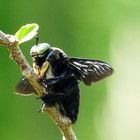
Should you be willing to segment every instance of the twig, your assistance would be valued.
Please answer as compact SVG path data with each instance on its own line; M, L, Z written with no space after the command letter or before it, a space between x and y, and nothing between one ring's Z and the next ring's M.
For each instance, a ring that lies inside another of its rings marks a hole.
M21 70L22 74L27 78L30 83L34 88L37 92L39 96L43 96L45 93L44 94L44 89L38 82L35 74L32 68L29 64L25 57L24 56L22 52L18 46L18 41L15 36L6 34L1 31L0 32L0 45L2 45L6 47L9 50L11 58L15 61ZM71 122L69 118L62 116L57 108L57 106L55 107L47 107L44 105L43 104L41 111L46 114L47 113L53 120L60 130L63 136L63 139L68 140L77 140L77 139L74 132L72 128Z

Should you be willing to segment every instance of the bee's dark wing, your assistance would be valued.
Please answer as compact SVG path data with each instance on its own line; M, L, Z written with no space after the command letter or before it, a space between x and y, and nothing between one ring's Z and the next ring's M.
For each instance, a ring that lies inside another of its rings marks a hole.
M31 93L35 93L36 95L36 92L32 86L25 77L22 77L18 83L17 84L15 90L16 93L21 95L28 96L33 94Z
M101 80L109 76L113 73L113 70L110 65L105 62L97 60L87 59L73 58L69 58L68 63L71 68L72 68L74 73L78 79L83 81L86 85L91 85L92 82L96 82Z

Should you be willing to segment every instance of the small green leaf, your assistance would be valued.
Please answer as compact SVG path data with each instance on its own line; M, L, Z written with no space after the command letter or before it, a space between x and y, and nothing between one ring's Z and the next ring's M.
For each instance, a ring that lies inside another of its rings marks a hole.
M36 35L39 28L39 25L34 23L32 24L28 24L23 26L17 31L15 35L18 39L19 43L18 41L18 45L29 40L30 40Z

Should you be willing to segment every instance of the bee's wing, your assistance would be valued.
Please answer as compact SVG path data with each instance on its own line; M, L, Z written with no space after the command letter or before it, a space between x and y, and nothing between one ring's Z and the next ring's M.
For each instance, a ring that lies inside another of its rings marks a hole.
M86 85L91 85L92 82L96 82L101 80L109 76L113 73L113 68L107 63L102 61L89 59L72 58L69 58L69 63L68 61L69 66L73 69L74 74L76 75L78 79L83 81Z
M35 90L25 77L22 77L17 84L15 88L15 92L18 94L25 96L33 95L31 94L34 93L36 94L36 91Z

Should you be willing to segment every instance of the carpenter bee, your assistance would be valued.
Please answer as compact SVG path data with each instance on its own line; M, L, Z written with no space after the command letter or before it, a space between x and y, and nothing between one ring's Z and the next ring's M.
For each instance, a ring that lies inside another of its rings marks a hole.
M42 44L37 44L32 47L30 51L30 54L32 58L33 64L33 69L37 76L39 82L46 90L45 96L42 96L41 98L44 104L49 107L54 106L57 104L62 115L69 117L71 119L72 123L76 123L77 117L79 110L79 102L80 96L79 85L79 81L81 81L86 85L90 85L95 82L99 81L109 76L113 73L113 70L111 66L105 62L97 60L91 59L80 58L68 57L61 49L53 47L50 47L50 45L46 43L40 43ZM23 95L30 95L33 93L37 94L36 93L34 89L30 84L24 76L18 83L16 87L16 92Z

